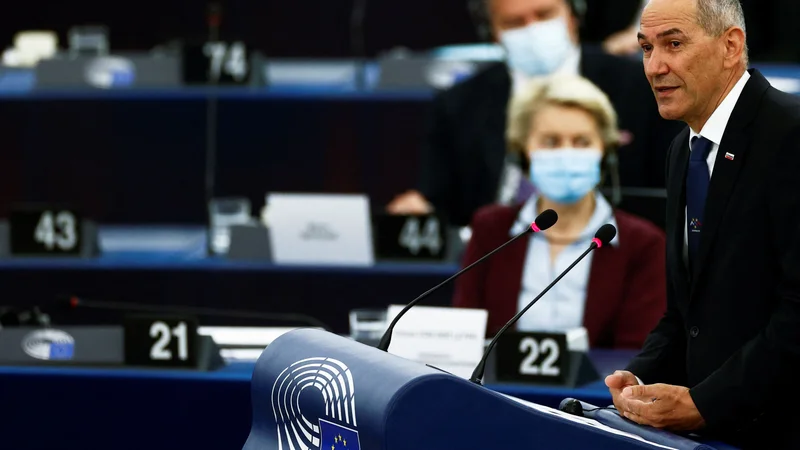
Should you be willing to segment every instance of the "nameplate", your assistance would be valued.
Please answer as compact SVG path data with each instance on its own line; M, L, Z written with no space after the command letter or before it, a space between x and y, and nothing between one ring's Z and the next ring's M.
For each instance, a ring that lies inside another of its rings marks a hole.
M395 326L389 352L401 357L424 364L428 364L457 376L468 379L483 355L485 330L488 316L487 310L477 309L433 307L416 306L407 312ZM393 305L388 308L387 317L387 324L391 322L404 306Z
M195 318L182 316L132 315L125 318L124 324L125 334L125 364L133 366L168 367L193 368L197 366L198 356L198 343L197 322Z
M9 243L9 253L13 256L43 256L47 257L58 256L72 257L91 256L97 251L97 231L95 225L87 223L78 210L67 206L39 204L13 207L10 212L8 221L9 227L8 237Z
M434 214L424 215L398 215L380 214L373 218L375 234L375 252L378 259L414 261L426 262L431 261L443 261L448 253L447 243L448 239L446 223L442 217Z
M124 336L122 327L118 326L102 327L104 326L82 327L69 326L45 328L29 327L5 327L0 334L0 365L37 365L112 366L124 364L123 343Z
M0 332L0 365L37 366L41 365L58 366L151 367L211 370L224 365L219 349L210 336L198 336L196 325L192 335L187 322L185 344L186 360L181 359L183 349L179 336L184 332L179 323L163 318L165 329L160 325L151 326L153 330L153 344L148 347L145 358L150 359L150 351L156 356L149 360L143 360L141 347L136 345L144 341L137 336L144 325L134 323L132 330L122 326L69 326L44 328L38 327L7 327ZM170 331L167 338L162 331ZM128 352L131 342L134 347ZM151 328L147 330L149 336Z
M370 266L374 262L369 202L366 196L362 195L270 193L266 199L266 208L264 219L269 229L269 239L273 260L277 264L334 265L347 266Z
M230 42L218 41L202 43L188 43L183 46L182 51L183 82L188 85L199 84L238 85L245 85L250 81L251 68L250 53L246 44L241 41Z
M59 57L41 60L36 67L36 89L61 88L82 88L115 89L174 87L180 86L181 61L177 56L167 55L154 56L148 53L122 53L113 55L99 56Z
M499 382L515 382L535 384L563 384L568 373L570 360L566 333L524 332L507 332L498 340L494 350L496 354L496 377Z

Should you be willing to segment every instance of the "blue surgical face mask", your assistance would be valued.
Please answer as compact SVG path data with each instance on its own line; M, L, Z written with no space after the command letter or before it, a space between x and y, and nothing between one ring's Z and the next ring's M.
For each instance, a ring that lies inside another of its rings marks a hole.
M512 69L521 71L529 76L549 75L556 71L565 61L573 44L570 38L567 24L564 18L557 18L546 21L533 23L527 26L509 30L501 33L500 40L507 53L507 62Z
M600 164L602 157L602 151L598 149L581 149L561 148L552 150L546 149L531 152L530 173L531 180L541 195L554 202L562 204L573 204L585 196L600 183Z

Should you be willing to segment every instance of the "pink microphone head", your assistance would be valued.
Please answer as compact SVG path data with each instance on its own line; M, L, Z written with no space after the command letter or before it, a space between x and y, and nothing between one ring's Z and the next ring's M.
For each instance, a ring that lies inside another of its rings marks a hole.
M613 225L609 224L606 224L600 227L592 241L596 246L596 248L600 248L612 241L616 235L617 231Z
M530 229L535 232L543 231L551 227L555 224L558 219L557 213L553 209L548 209L539 214L533 223L531 224Z

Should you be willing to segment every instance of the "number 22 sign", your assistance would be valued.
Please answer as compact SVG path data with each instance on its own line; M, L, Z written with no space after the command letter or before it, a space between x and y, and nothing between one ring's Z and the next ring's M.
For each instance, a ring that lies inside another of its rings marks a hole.
M565 333L525 332L508 332L499 339L495 348L496 354L496 376L498 381L538 384L560 384L564 383L569 371L570 356Z

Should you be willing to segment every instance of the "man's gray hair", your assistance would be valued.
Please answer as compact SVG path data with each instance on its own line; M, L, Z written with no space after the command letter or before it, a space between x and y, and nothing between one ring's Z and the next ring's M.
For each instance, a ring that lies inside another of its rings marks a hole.
M709 35L716 37L720 36L731 27L740 27L746 34L746 28L743 10L739 0L696 0L697 4L697 20L700 27ZM745 46L743 56L743 62L747 65L749 60L747 43L745 41Z

